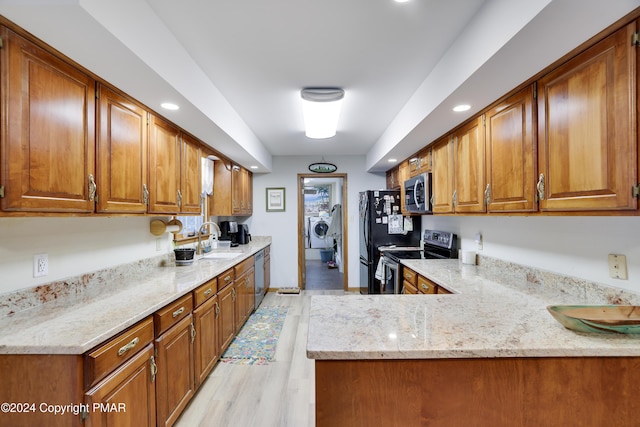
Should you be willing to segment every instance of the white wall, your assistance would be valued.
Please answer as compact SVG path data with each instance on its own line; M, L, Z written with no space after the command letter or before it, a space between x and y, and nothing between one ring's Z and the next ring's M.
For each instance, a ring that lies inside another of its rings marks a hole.
M581 278L619 288L640 292L640 217L583 217L579 216L547 217L464 216L422 216L423 229L434 229L456 232L461 238L461 248L465 250L476 250L475 234L481 231L483 238L483 249L477 253L558 273ZM626 255L629 279L624 280L609 278L608 257L610 253Z
M271 279L273 287L298 286L297 255L298 255L297 210L298 197L297 190L297 173L309 173L308 165L321 160L316 156L273 156L273 173L261 175L255 174L253 183L254 203L253 216L247 221L252 235L272 235ZM357 288L359 284L359 192L369 189L380 189L385 187L385 179L384 175L365 172L365 156L342 156L335 158L325 154L325 161L338 165L337 173L347 173L347 210L343 213L348 226L348 286ZM286 187L286 212L266 212L265 195L266 187Z
M155 217L99 217L74 217L0 218L0 293L31 287L77 275L168 253L172 250L171 237L168 233L158 239L149 232L149 223ZM33 254L48 253L49 275L38 278L33 278Z

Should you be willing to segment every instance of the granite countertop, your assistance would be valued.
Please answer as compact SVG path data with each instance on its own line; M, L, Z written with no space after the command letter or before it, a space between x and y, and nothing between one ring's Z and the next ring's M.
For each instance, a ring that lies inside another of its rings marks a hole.
M171 265L149 269L142 274L136 274L129 277L126 284L100 283L104 290L100 292L91 292L47 303L0 318L0 354L81 354L100 344L223 272L272 243L270 237L257 237L249 244L225 250L223 252L238 252L238 256L231 259L214 260L197 258L191 266L179 266Z
M507 280L481 275L479 267L460 264L458 260L402 260L404 265L455 293L435 295L342 295L338 296L318 295L311 298L307 357L318 360L399 359L526 357L614 356L640 356L640 336L572 332L561 325L548 313L546 306L556 304L603 304L589 294L571 295L562 290L525 284L512 284Z

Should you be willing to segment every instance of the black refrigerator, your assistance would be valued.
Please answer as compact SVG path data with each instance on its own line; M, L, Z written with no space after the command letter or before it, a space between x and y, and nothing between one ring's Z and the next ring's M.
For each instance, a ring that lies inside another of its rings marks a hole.
M380 282L374 278L380 256L378 247L387 245L406 246L419 246L421 230L421 216L407 217L406 221L412 225L405 224L405 219L401 214L400 190L371 190L359 193L360 235L360 294L380 294Z

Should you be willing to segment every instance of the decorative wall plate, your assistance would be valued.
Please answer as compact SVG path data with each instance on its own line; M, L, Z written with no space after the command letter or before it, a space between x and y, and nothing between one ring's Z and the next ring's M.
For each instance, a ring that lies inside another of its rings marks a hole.
M308 166L309 170L316 173L331 173L336 171L337 170L337 166L333 164L324 162L319 162L317 163L313 163Z

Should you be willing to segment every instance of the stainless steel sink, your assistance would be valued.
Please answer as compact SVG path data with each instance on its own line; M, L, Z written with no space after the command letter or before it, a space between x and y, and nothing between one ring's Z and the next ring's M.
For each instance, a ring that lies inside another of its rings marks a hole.
M204 255L199 259L209 259L214 260L227 259L231 259L239 256L243 254L242 253L234 252L212 252Z

